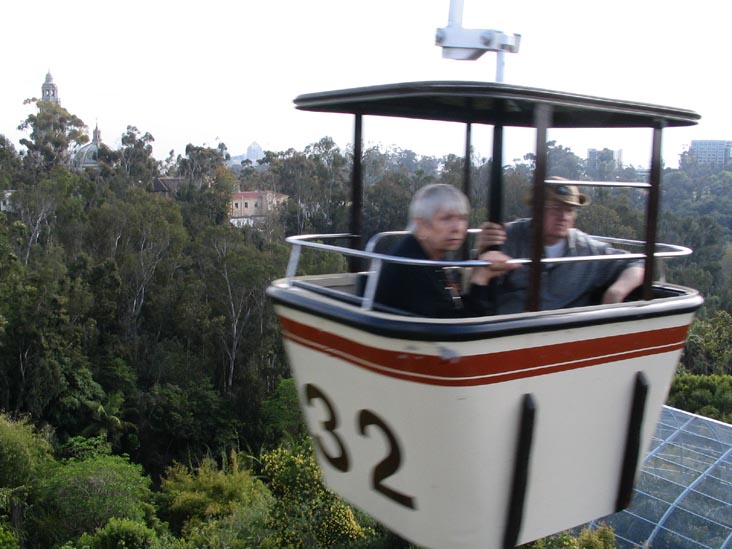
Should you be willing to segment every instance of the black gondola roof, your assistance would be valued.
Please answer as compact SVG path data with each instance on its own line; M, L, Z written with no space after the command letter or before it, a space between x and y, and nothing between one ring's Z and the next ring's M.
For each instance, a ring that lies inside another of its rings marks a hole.
M297 108L309 111L387 116L508 126L534 127L535 105L546 104L552 107L553 118L550 127L565 128L613 128L675 126L688 126L698 123L700 115L693 111L649 104L497 83L453 81L426 81L389 84L299 95L294 101Z

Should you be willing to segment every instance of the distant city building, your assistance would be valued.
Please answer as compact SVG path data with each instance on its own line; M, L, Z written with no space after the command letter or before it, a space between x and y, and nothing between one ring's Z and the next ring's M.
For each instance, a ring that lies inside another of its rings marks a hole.
M257 142L253 142L253 143L249 145L246 155L246 159L249 160L254 164L260 159L264 158L264 152L261 147Z
M267 214L286 201L288 196L280 193L276 193L272 191L246 191L240 192L232 193L231 197L230 212L230 222L237 227L252 226L263 222Z
M602 179L610 177L613 174L605 172L612 172L623 168L623 150L617 150L613 151L608 149L597 150L599 149L590 148L587 152L586 167L587 173L592 177Z
M265 157L262 147L257 142L253 142L249 146L245 155L232 156L227 163L228 166L233 172L238 174L241 170L243 161L249 161L252 167L259 169L258 161Z
M729 164L731 160L732 141L720 140L692 140L689 153L699 164L715 164L722 165Z
M52 75L49 70L46 76L45 81L42 86L42 93L41 100L47 102L55 103L60 105L60 99L58 94L58 90L57 86L53 81Z
M99 167L98 159L99 147L101 143L101 134L97 125L93 132L93 137L91 142L84 145L75 152L71 162L72 168L81 171L88 169L95 169Z

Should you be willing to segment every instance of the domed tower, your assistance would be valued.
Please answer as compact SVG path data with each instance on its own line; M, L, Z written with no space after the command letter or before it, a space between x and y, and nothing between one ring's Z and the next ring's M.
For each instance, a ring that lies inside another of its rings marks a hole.
M55 103L60 105L60 100L58 94L58 90L56 85L53 81L52 75L49 70L46 76L44 84L42 86L42 101Z
M78 170L82 171L86 169L94 169L99 167L98 159L99 147L101 143L101 134L97 125L93 131L93 137L91 142L79 148L74 155L71 162L72 167Z

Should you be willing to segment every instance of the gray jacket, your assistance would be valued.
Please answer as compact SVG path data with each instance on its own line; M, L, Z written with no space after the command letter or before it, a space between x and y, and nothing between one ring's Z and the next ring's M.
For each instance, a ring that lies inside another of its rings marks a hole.
M642 260L610 260L547 264L542 267L540 310L549 310L598 304L605 290L615 281L622 271L631 266L643 266ZM525 312L528 296L530 265L524 265L495 280L494 311L498 314ZM522 219L506 224L507 241L500 249L513 258L531 258L533 233L531 219ZM592 238L578 229L571 229L567 238L567 246L563 256L604 255L626 253L607 244Z

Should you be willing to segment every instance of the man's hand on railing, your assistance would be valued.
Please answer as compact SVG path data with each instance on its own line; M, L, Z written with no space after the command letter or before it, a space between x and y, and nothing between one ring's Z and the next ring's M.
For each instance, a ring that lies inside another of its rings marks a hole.
M476 239L476 249L479 254L487 250L494 249L506 242L506 233L502 224L490 222L485 222L480 227L481 230Z
M482 253L477 259L490 262L490 264L484 267L477 267L473 268L470 279L471 283L482 286L486 285L493 279L521 266L520 264L510 263L511 257L502 252L495 250Z

